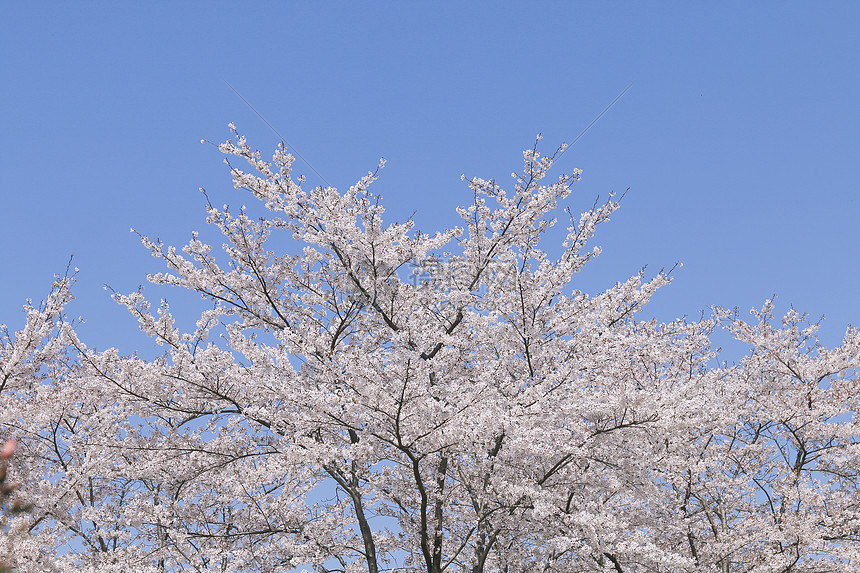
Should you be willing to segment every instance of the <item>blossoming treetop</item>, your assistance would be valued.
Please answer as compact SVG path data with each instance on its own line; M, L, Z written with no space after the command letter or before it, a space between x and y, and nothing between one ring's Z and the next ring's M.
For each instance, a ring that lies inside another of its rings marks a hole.
M10 528L25 526L29 535L6 534L7 549L20 571L333 571L606 572L860 571L860 521L858 417L860 334L850 327L841 346L831 350L818 345L812 327L795 311L775 322L770 301L748 322L719 308L705 321L639 321L635 315L670 278L638 274L594 296L574 290L574 275L600 251L587 245L597 227L619 207L613 198L576 216L566 209L567 233L555 258L541 247L580 172L546 181L554 159L529 150L509 192L492 180L468 179L474 202L458 210L464 226L429 235L413 229L413 222L382 224L383 207L370 190L373 172L343 193L329 186L306 190L292 175L293 157L281 147L267 163L236 134L223 145L235 187L256 197L271 214L263 218L209 204L207 221L225 236L222 256L196 234L181 250L141 237L167 268L149 281L191 290L210 302L191 331L180 331L165 300L154 311L142 293L114 294L164 352L155 360L88 348L62 314L72 279L60 279L43 307L27 307L27 325L17 333L4 332L0 365L3 434L20 440L14 470L33 511L13 518ZM721 364L709 337L720 326L749 346L749 354L735 364ZM416 266L426 271L418 282L405 275ZM229 162L244 159L248 172Z

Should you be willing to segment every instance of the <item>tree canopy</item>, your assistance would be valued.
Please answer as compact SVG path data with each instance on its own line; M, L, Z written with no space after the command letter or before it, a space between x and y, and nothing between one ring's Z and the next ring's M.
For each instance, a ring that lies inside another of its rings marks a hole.
M0 437L19 440L10 471L31 511L3 517L3 553L19 572L80 571L96 573L341 571L346 572L793 572L860 571L860 417L860 333L849 327L840 346L826 349L816 340L816 326L795 310L776 318L771 300L746 319L720 307L700 320L640 320L637 314L670 279L669 273L636 274L599 293L576 291L576 274L601 251L589 245L597 228L620 206L614 196L574 216L570 194L580 172L547 177L556 156L529 149L508 190L494 180L466 179L474 201L457 210L463 226L430 234L415 229L412 221L384 224L382 202L370 189L378 173L369 173L344 192L326 186L307 189L292 170L294 158L282 145L267 162L234 129L233 137L221 145L236 189L262 203L268 215L255 219L249 209L207 206L207 223L224 235L221 254L197 234L180 249L142 235L142 242L166 268L148 281L192 291L207 301L194 328L182 331L165 299L154 306L141 291L113 296L164 351L154 359L88 347L65 312L75 273L60 277L42 305L27 305L24 327L0 333ZM739 361L727 362L711 342L716 331L725 330L749 349ZM567 223L561 246L544 244L558 216Z

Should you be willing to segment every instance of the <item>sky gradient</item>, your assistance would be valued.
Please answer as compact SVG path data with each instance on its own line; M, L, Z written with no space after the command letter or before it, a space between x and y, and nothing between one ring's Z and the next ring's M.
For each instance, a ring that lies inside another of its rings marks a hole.
M162 271L129 228L180 246L204 226L202 186L217 203L244 204L252 199L233 190L221 153L199 140L224 141L229 121L268 157L280 139L227 85L232 85L333 185L345 189L384 158L388 161L374 190L383 195L389 222L414 215L418 228L430 232L460 224L454 208L471 200L461 174L497 179L505 186L540 131L545 153L574 138L629 84L631 89L560 159L559 171L584 170L569 203L575 211L587 209L597 197L628 189L620 210L595 238L605 251L582 276L579 288L595 293L647 267L649 273L684 262L647 312L665 320L719 305L747 310L776 294L779 312L791 305L816 317L827 315L822 338L833 346L849 324L860 326L857 169L860 164L860 4L855 2L665 3L482 2L398 3L258 3L239 5L220 2L40 4L8 2L2 8L0 111L4 141L0 158L0 322L19 329L24 298L43 299L55 273L62 273L72 252L80 273L70 314L86 317L82 337L93 346L135 350L135 320L110 300L102 284L127 293L145 282L145 273ZM321 183L306 164L296 162L312 186ZM180 300L181 294L149 288L153 296Z

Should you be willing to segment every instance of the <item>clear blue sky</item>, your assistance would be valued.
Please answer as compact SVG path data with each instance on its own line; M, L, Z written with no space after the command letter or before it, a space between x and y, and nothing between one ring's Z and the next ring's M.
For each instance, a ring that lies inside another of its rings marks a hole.
M539 131L546 151L573 138L631 82L631 90L563 157L561 170L584 169L573 207L588 208L596 196L630 188L621 210L596 238L605 251L581 282L591 292L626 278L646 264L652 272L681 260L685 265L652 305L661 319L696 314L713 304L748 309L777 293L780 311L790 304L815 316L826 315L825 341L835 344L849 322L860 326L860 257L858 251L860 136L860 2L734 2L526 2L326 3L264 2L42 3L6 2L2 9L0 108L4 139L0 158L0 321L19 328L23 299L44 297L54 272L62 272L71 253L81 271L72 313L88 317L83 336L93 345L133 350L135 323L101 288L103 282L128 293L161 268L140 245L130 226L179 246L205 224L199 187L206 187L219 203L241 204L250 200L233 192L221 154L199 140L223 141L230 121L268 156L279 139L225 84L233 84L332 184L343 188L376 166L379 156L389 161L377 186L392 220L415 214L419 226L428 232L459 223L453 208L470 199L460 173L506 181Z

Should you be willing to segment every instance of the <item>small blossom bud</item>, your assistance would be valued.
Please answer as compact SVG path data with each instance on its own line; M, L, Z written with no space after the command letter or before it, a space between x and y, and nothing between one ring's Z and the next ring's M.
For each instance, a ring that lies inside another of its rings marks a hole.
M6 460L10 458L13 454L17 446L17 440L13 439L8 439L4 444L0 450L0 459Z

